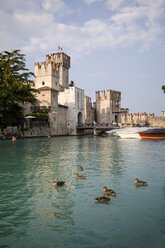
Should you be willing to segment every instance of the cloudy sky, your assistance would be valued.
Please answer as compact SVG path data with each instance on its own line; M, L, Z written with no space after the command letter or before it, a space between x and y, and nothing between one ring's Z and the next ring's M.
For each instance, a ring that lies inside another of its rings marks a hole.
M111 89L121 91L122 100L121 103L122 107L128 107L132 113L142 112L153 113L160 116L160 111L165 109L165 95L161 89L161 85L165 85L165 0L27 0L0 0L0 50L8 50L19 49L26 55L27 67L34 72L34 62L44 61L47 53L57 52L58 45L62 47L64 52L71 56L70 80L74 81L77 87L85 89L85 94L89 96L95 101L95 90Z

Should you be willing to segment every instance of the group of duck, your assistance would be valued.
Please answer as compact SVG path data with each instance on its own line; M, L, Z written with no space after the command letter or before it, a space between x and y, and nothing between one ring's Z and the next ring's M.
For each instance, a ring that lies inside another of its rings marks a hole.
M116 196L116 192L115 191L111 189L107 189L107 187L105 186L101 189L103 189L105 196L98 197L94 199L96 203L97 202L107 202L111 200L110 196ZM134 181L135 185L138 186L147 186L147 182L143 181L140 181L140 180L136 178ZM53 184L53 186L62 186L66 183L63 181L55 181ZM75 177L78 179L86 179L86 176L80 175L77 173L76 172ZM83 167L79 165L78 168L77 166L78 171L83 171Z

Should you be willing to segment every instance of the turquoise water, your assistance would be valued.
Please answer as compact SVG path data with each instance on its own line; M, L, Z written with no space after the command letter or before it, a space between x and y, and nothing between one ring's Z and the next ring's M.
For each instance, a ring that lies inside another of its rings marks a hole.
M115 247L165 247L165 141L155 141L125 140L114 137L99 137L87 136L85 137L68 137L40 138L11 141L0 141L0 246L5 248L34 247L46 248L59 247L84 247L102 248ZM112 197L110 202L102 204L94 202L94 198L104 195L102 189L103 185L113 189L117 192L117 197ZM75 176L79 163L85 170L78 173L87 176L87 180L77 180ZM148 187L135 187L134 182L135 177L148 182ZM65 186L58 188L51 186L54 180L62 180L66 182Z

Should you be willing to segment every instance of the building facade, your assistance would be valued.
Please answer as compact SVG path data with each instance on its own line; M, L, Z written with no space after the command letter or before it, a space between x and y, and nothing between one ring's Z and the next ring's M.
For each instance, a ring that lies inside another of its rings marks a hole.
M68 107L67 124L68 134L71 135L76 135L77 133L77 126L80 126L84 124L85 123L84 106L84 90L76 87L73 85L63 91L59 92L58 98L59 104L63 105Z

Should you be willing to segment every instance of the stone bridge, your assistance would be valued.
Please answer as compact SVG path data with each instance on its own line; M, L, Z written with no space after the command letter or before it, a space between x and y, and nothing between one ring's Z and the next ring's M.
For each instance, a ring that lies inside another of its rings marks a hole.
M87 125L80 125L82 126L77 126L77 134L80 135L92 134L95 135L101 135L106 133L106 131L109 131L115 128L114 126L103 126L95 125L91 126Z

